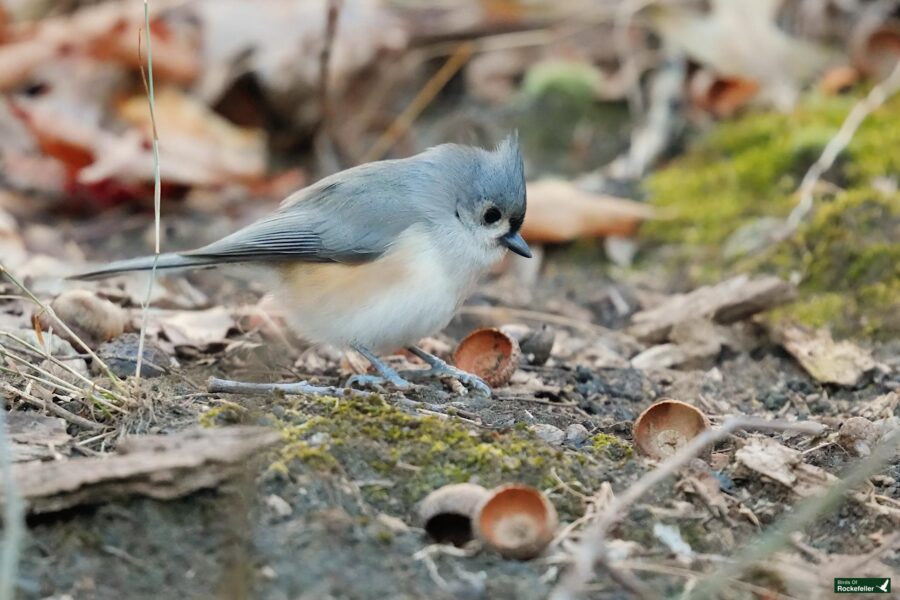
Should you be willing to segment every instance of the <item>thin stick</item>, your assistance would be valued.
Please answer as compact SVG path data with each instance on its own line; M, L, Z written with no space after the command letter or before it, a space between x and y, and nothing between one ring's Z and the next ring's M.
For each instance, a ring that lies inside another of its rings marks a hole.
M329 72L330 60L333 44L337 29L338 19L342 5L342 0L329 0L326 15L326 21L323 45L319 58L319 94L320 108L323 115L331 115L329 97Z
M442 66L426 83L404 110L378 139L364 156L361 162L369 162L381 159L406 132L415 120L421 113L434 99L449 81L466 63L472 55L475 47L473 42L462 42Z
M824 425L809 421L795 423L779 420L768 421L760 418L741 416L730 418L718 429L710 429L692 439L675 454L664 461L655 469L646 474L615 499L600 515L598 519L584 534L582 543L576 551L572 567L556 586L551 595L551 600L574 600L592 576L599 557L605 552L605 539L610 528L617 522L628 515L629 507L651 489L683 467L710 445L739 429L750 430L794 431L818 436L828 429Z
M150 32L149 7L148 0L144 0L144 28L147 38L147 72L145 76L141 54L141 42L140 29L138 35L138 50L140 69L148 100L152 131L152 142L154 182L154 212L155 256L149 277L147 293L142 306L142 318L139 339L135 373L135 378L140 379L142 367L145 337L148 318L150 300L155 281L158 262L160 253L161 207L161 170L160 165L159 142L155 116L155 101L152 56L152 42Z
M58 317L52 307L44 303L7 270L1 262L0 265L0 275L4 275L25 294L30 300L36 304L47 314L51 317L54 323L58 324L65 333L77 342L77 343L105 373L110 379L115 387L123 392L125 391L120 380L100 358L72 330L71 328Z
M839 155L850 143L858 129L869 115L881 106L892 96L900 90L900 61L898 61L889 75L877 85L873 87L865 98L855 104L844 120L838 132L828 143L817 160L806 172L799 188L799 202L787 217L784 231L779 235L780 240L786 238L798 228L812 208L814 203L813 193L822 175L831 168Z
M24 518L25 506L21 495L12 473L12 448L9 440L6 422L6 407L0 404L0 468L2 475L4 494L4 505L2 554L0 554L0 600L11 600L14 596L15 583L22 542L25 530L24 525Z
M10 393L20 397L28 403L36 407L47 411L58 417L63 419L72 424L87 430L98 431L105 429L102 425L93 421L86 419L67 410L59 406L52 402L47 402L36 397L5 382L0 382L0 385Z
M210 377L207 382L207 392L212 393L225 393L259 395L263 395L276 393L300 395L307 394L322 395L342 397L348 395L348 389L329 386L314 386L305 382L289 383L255 383L226 380Z

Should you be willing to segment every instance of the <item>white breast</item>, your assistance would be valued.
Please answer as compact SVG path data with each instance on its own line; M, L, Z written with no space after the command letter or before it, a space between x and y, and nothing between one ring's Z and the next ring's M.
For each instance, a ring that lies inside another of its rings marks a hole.
M373 262L357 265L300 263L280 268L282 283L277 294L285 307L291 324L300 336L314 343L327 343L340 346L359 344L379 353L413 344L445 327L459 306L471 292L478 278L492 261L480 256L448 256L444 248L432 242L426 229L414 227L406 231L386 255Z

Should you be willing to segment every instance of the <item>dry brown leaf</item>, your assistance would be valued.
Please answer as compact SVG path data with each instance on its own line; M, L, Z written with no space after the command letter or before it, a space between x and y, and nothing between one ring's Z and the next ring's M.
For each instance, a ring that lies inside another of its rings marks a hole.
M150 316L174 347L183 346L190 346L198 348L204 348L213 344L226 343L228 331L236 325L234 319L228 310L222 307L214 307L206 310L196 311L168 311Z
M781 109L788 109L793 105L804 83L812 79L831 60L828 50L789 35L778 27L776 15L783 0L755 0L751 2L736 2L732 0L713 0L709 14L694 12L682 4L674 3L663 5L655 12L653 22L667 42L719 75L758 83L762 98Z
M835 342L827 330L812 331L795 325L788 325L775 332L775 336L781 344L801 365L810 375L820 382L854 387L866 373L876 368L877 364L869 352L849 341Z
M321 106L317 94L320 71L319 58L324 42L327 2L297 2L293 0L259 0L249 3L242 0L203 0L187 7L202 27L202 52L205 69L199 87L205 99L216 100L236 78L251 72L267 93L275 108L298 123L309 123L319 119ZM375 61L382 53L403 50L407 44L406 26L376 0L349 0L342 3L339 25L333 41L329 66L329 88L336 98L341 96L355 75Z
M787 447L770 438L762 436L754 436L741 448L734 453L736 461L748 469L776 481L789 488L800 497L807 497L820 493L829 485L837 481L837 477L820 468L803 462L802 453Z
M169 158L175 152L175 161L187 160L192 163L192 167L209 172L212 178L225 182L240 180L258 181L264 176L267 160L265 135L261 130L238 127L221 117L197 99L173 87L165 87L155 93L155 113L161 150ZM152 135L153 130L145 94L140 94L132 97L121 104L118 111L123 120L139 128L148 140Z
M46 18L36 22L19 23L7 28L4 45L0 46L0 90L9 90L27 80L37 68L66 55L85 53L133 67L137 66L137 33L145 22L141 6L125 3L108 2L84 7L70 15ZM180 2L176 0L161 0L150 3L151 19L155 20L151 25L154 60L154 75L183 82L190 82L199 71L196 48L192 41L170 34L157 19L160 14Z
M565 180L548 179L528 183L528 209L522 231L523 236L530 242L541 243L556 243L570 241L580 237L597 237L615 235L633 235L641 222L654 217L654 209L648 205L630 200L586 192Z

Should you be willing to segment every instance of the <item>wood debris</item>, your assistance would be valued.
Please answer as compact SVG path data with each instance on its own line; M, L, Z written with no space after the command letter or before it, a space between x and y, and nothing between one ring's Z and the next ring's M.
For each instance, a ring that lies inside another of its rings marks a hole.
M781 328L775 335L782 345L800 364L810 375L820 382L852 387L858 384L864 375L876 368L877 364L869 352L849 341L835 342L829 332L825 330L812 331L798 326L789 326Z
M792 490L798 497L807 497L821 493L827 487L839 479L824 470L804 462L801 452L783 445L771 438L760 436L754 436L741 448L734 453L736 461L751 471L778 482Z
M13 465L13 475L18 491L27 502L29 512L36 514L57 511L79 505L104 502L135 494L165 500L180 497L200 489L214 487L244 469L249 458L259 451L277 442L281 438L278 432L259 427L233 427L221 429L188 431L171 435L149 435L126 438L119 444L117 456L80 458L47 462L33 461ZM0 498L5 498L5 488L0 484Z
M632 318L632 325L629 332L642 341L658 343L666 341L675 325L688 321L706 317L719 324L733 323L792 300L796 292L795 287L775 276L750 277L746 275L740 275L715 285L702 287L689 293L674 296L656 307L636 313Z
M31 412L11 412L6 415L8 432L11 442L12 457L14 462L32 461L52 458L58 455L61 449L69 443L71 437L66 430L66 423L63 419L44 416Z

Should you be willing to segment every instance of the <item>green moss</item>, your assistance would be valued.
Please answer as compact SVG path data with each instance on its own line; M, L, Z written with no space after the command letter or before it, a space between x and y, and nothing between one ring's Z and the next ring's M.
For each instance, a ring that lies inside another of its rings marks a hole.
M620 461L629 459L633 454L632 446L623 440L613 435L603 433L599 433L594 435L591 441L591 448L596 453L607 457L612 460Z
M602 82L602 76L599 70L587 63L579 61L546 61L534 65L526 72L522 85L522 91L529 96L541 96L547 94L557 94L567 96L577 102L586 104L596 100L597 92Z
M488 487L513 480L543 488L556 487L555 472L561 480L594 489L601 479L600 471L582 456L549 446L527 431L516 428L504 432L472 430L464 423L453 419L412 416L390 405L378 396L339 399L301 398L278 400L288 405L277 422L286 443L277 453L270 470L282 476L311 469L320 472L340 472L351 480L390 481L388 486L368 485L361 490L366 500L383 510L407 512L429 492L443 485L474 480ZM571 505L558 507L566 514L576 514L582 507ZM317 445L311 445L315 435Z
M647 185L652 201L671 218L648 224L644 232L655 244L670 244L667 253L657 253L655 257L665 256L698 284L715 281L736 272L770 272L799 281L800 297L796 304L778 313L815 326L831 326L838 335L864 332L888 338L899 333L896 314L900 277L900 195L876 191L872 184L876 178L895 177L900 168L900 100L895 99L871 115L823 179L839 187L828 196L819 193L814 214L789 240L774 246L760 256L729 256L723 249L727 242L734 243L736 231L746 232L753 223L760 224L760 234L772 229L763 219L784 218L796 204L796 191L803 175L837 131L857 97L811 98L802 103L793 114L759 113L718 125L714 131L696 142L687 153L649 178Z
M223 401L220 405L211 408L200 415L198 420L201 427L211 427L241 423L246 412L246 408L231 402Z

